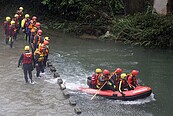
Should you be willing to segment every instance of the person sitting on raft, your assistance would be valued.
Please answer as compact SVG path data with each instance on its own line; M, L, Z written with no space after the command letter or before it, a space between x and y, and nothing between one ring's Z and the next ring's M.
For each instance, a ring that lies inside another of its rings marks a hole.
M135 70L133 70L129 76L128 74L126 79L128 83L131 87L131 89L134 89L137 85L138 87L138 82L136 78L137 74L138 76L139 71Z
M131 89L129 88L131 88L126 79L127 75L124 73L122 73L121 76L118 86L118 91L122 94L123 94L122 91L129 90Z
M96 89L96 88L98 77L100 77L102 73L102 70L99 68L98 68L94 71L96 72L92 75L91 80L90 88L92 88Z
M111 76L110 75L110 71L105 69L106 70L104 70L102 75L98 77L96 88L97 86L97 89L106 90L110 90L115 91L115 86L113 82L112 82L110 78Z
M121 77L120 78L122 71L122 69L121 68L117 68L115 71L114 73L113 71L113 77L112 75L111 79L115 85L116 86L116 90L119 90L117 89L118 85L119 82Z

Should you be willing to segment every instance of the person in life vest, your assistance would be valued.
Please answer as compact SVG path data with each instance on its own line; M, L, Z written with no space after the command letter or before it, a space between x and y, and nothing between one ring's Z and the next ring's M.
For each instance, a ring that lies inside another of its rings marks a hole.
M16 13L17 15L18 13L19 26L19 31L21 27L21 22L23 18L23 7L19 7L19 8Z
M15 21L11 21L11 23L9 33L9 42L11 49L13 46L13 42L16 36L15 37L16 33L16 29L17 30L15 26Z
M116 86L116 90L118 90L117 86L118 88L118 83L119 83L121 76L120 78L122 71L122 69L121 68L117 68L115 71L114 73L113 71L113 77L112 75L111 79L115 85Z
M15 14L13 19L15 22L15 26L17 30L16 33L16 39L17 37L17 33L19 33L19 24L20 26L19 21L19 15L17 14Z
M96 72L92 75L91 80L90 88L92 88L96 89L97 88L96 85L97 85L98 77L100 77L102 74L102 70L99 68L98 68L94 71Z
M30 18L29 14L25 14L25 18L22 20L21 24L22 30L25 34L24 38L26 39L26 42L30 43L30 39L31 33L29 28L30 22L29 16Z
M34 63L34 57L32 53L30 51L30 47L29 46L25 46L24 48L25 52L21 54L21 55L18 62L18 68L22 62L23 66L23 69L25 81L27 83L29 83L28 78L27 74L28 75L29 73L30 82L33 83L32 74Z
M41 77L40 74L41 71L43 74L44 70L43 64L44 58L44 53L43 52L45 48L42 46L40 47L38 48L40 49L36 49L34 53L35 62L36 72L37 72L36 75L37 77Z
M38 30L36 35L34 36L33 45L34 50L38 48L41 40L42 38L42 30Z
M115 91L115 87L114 83L110 80L111 76L110 75L110 71L106 69L104 70L102 75L98 77L97 84L96 86L99 90L102 86L102 89L100 90L110 90Z
M128 82L126 80L127 75L124 73L122 73L121 76L118 86L118 90L124 97L124 93L123 95L122 91L129 90L130 87L129 86Z
M44 40L43 44L45 49L44 50L44 57L43 66L46 67L47 59L48 61L49 49L49 41L45 40Z
M35 17L32 17L32 21L33 21L31 28L30 26L31 30L30 28L31 32L31 43L33 44L34 37L37 33L38 29L39 26L40 28L40 23L38 22L36 22L37 17L33 16Z
M139 71L135 70L133 70L130 75L127 76L127 81L131 88L132 89L134 89L137 85L138 87L138 82L136 78L137 74L138 76Z
M4 29L6 38L5 39L7 45L9 41L9 34L10 26L10 22L11 18L10 17L6 17L6 21L4 21Z

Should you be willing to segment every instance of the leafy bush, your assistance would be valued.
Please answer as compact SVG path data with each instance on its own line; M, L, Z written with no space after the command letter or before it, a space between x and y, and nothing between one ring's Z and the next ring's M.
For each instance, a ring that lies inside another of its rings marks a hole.
M142 14L140 13L132 16L127 16L113 21L113 32L116 40L126 41L130 42L134 42L137 44L148 46L152 46L167 47L173 47L173 42L172 44L173 38L173 17L172 15L162 16L150 14L144 13L146 14Z

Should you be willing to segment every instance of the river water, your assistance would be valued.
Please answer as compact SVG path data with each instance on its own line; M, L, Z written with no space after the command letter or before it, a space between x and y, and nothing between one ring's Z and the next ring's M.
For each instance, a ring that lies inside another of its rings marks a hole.
M108 41L106 42L101 41L80 39L73 36L68 36L65 34L57 35L50 35L51 40L50 45L50 60L56 68L58 73L59 73L71 95L70 99L73 99L77 101L77 107L80 107L82 111L81 116L157 116L172 116L172 102L173 92L171 84L173 83L173 79L172 77L173 73L172 69L173 65L173 51L171 50L152 49L135 46L125 45L121 43L116 43ZM2 38L0 44L1 45L0 58L0 79L1 77L0 86L0 116L71 116L75 116L74 108L68 104L69 101L63 97L62 93L56 83L58 79L53 79L53 75L49 71L47 67L46 72L40 80L35 77L35 71L33 77L36 83L37 84L32 85L24 83L22 69L17 67L17 61L23 50L24 45L26 44L23 39L23 35L20 34L18 42L15 42L14 47L16 47L12 49L5 45ZM127 101L109 100L105 98L96 96L93 100L89 99L93 96L77 91L76 88L80 86L87 87L86 82L86 78L92 75L93 71L98 67L104 69L108 69L113 72L118 67L122 68L123 72L128 73L135 69L139 70L138 82L142 85L150 86L153 90L153 93L148 98L132 101Z
M172 77L173 73L172 69L173 65L173 50L152 49L136 46L125 45L121 43L116 43L108 41L106 42L101 41L80 39L72 36L68 36L64 34L59 37L52 36L51 50L51 54L50 56L53 63L57 69L65 83L67 87L71 92L74 99L76 99L83 112L81 115L86 116L105 116L112 115L125 116L123 115L130 116L171 116L173 112L172 109L172 102L173 92L172 88L173 79ZM127 102L128 101L122 101L110 100L100 97L95 97L91 102L90 98L93 96L75 91L76 87L82 86L87 87L86 82L86 78L92 75L93 71L98 67L102 69L108 69L113 72L117 67L121 67L125 73L128 73L135 69L139 70L138 80L141 85L150 86L154 92L149 97L145 99Z

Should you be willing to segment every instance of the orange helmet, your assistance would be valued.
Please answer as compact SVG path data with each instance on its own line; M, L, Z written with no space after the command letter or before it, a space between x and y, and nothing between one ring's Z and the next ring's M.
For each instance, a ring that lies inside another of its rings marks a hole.
M32 20L36 20L37 18L38 17L34 16L33 15Z
M132 73L132 75L136 76L137 74L138 76L139 71L135 70L133 70Z
M104 75L109 75L110 73L110 71L106 69L103 71L103 75L106 76Z
M115 72L118 74L121 74L122 73L122 69L121 68L117 68Z
M43 43L44 45L48 45L49 43L49 42L45 40Z
M41 35L42 34L42 30L38 30L37 34Z
M38 22L36 22L35 26L38 27L40 27L40 23Z

